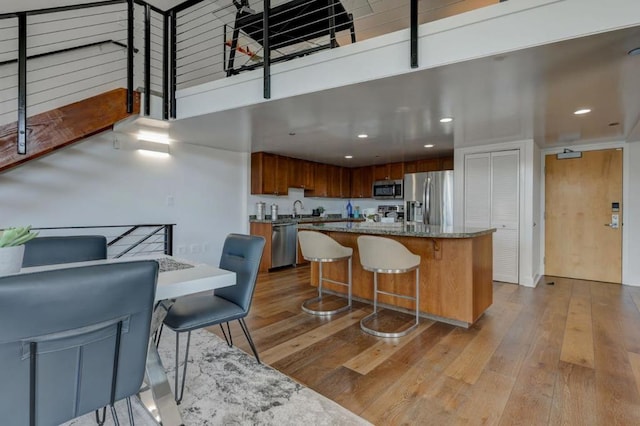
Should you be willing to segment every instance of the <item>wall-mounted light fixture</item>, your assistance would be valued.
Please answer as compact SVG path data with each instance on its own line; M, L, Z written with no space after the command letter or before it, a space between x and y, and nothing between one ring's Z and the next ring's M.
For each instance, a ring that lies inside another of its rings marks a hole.
M170 155L169 149L170 141L171 141L167 133L156 132L144 130L139 130L137 134L137 148L140 153L144 155L158 157L166 157Z
M167 133L153 132L146 130L139 130L137 135L138 141L137 145L138 151L142 154L158 157L165 157L169 156L169 144L171 140Z

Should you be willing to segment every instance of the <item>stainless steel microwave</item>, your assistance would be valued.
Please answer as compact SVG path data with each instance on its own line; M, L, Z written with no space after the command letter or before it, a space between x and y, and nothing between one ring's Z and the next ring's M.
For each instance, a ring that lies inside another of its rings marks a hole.
M374 181L372 189L373 199L403 199L403 180L383 180L381 181Z

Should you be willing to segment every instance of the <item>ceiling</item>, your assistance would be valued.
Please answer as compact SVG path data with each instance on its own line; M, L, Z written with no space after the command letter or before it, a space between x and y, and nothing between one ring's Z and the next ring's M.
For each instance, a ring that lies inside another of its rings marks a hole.
M338 165L353 166L406 160L451 154L453 148L534 138L540 147L568 146L593 142L626 140L638 124L640 113L640 55L630 57L626 52L640 45L640 26L522 50L499 56L489 57L362 83L172 122L171 134L175 139L237 151L265 151ZM591 108L591 113L577 117L573 112L581 108ZM438 121L447 115L454 118L453 123L443 124ZM368 139L357 139L359 133L369 134ZM425 148L424 144L433 144L434 148Z

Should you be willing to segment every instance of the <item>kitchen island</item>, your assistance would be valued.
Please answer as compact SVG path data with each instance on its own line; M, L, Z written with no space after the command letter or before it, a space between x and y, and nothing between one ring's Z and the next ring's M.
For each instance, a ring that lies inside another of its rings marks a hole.
M420 271L420 311L422 316L464 327L468 327L476 321L492 303L493 290L492 277L492 235L495 229L444 227L408 223L334 222L313 224L298 224L298 230L312 230L322 232L330 236L342 245L353 248L353 296L357 299L369 301L373 300L373 273L364 270L360 263L357 241L359 235L376 235L394 239L403 244L412 252L421 256ZM406 294L413 291L413 272L405 274L378 274L379 288ZM345 262L324 264L323 273L325 277L339 281L346 281L347 271ZM395 297L379 296L379 303L390 308L409 311L414 309L413 302ZM311 272L311 285L318 286L318 267L314 262ZM337 293L344 293L344 287L326 283L322 287Z

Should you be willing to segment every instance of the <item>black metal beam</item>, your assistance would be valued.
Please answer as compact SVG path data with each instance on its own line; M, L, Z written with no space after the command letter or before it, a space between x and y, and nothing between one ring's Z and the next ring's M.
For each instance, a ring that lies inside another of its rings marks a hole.
M188 0L168 10L167 12L172 12L177 13L181 11L191 7L202 2L203 0Z
M37 9L24 12L10 13L4 14L0 14L0 19L8 18L13 17L17 17L20 13L24 13L29 16L36 15L61 12L81 9L95 7L105 6L123 3L127 0L107 0L91 3L87 3L72 5L49 8Z
M270 74L271 52L269 37L269 23L271 4L270 0L263 0L264 4L263 17L264 21L263 26L263 49L264 53L263 66L263 96L266 100L271 98L271 83Z
M142 0L134 0L135 3L146 7L148 6L152 11L160 14L164 16L166 13L161 9L157 7Z
M28 16L32 15L36 15L76 10L87 8L106 6L124 3L128 0L106 0L103 1L56 7L31 10L25 12ZM145 6L148 5L153 11L163 15L166 15L165 11L142 0L133 0L138 4ZM19 12L8 13L0 14L0 19L12 18L16 18Z
M169 118L170 100L169 89L170 85L169 76L169 31L170 19L169 14L165 14L163 21L163 63L162 67L163 77L162 85L163 89L163 119L168 120Z
M410 41L410 45L411 53L410 51L411 68L418 68L418 0L411 0L410 20L411 20Z
M29 60L67 52L100 45L107 44L112 44L117 45L124 48L127 48L127 45L118 41L112 40L104 40L102 41L94 42L72 47L61 49L56 50L34 55L29 56L25 59ZM18 59L13 59L11 60L1 61L0 66L18 62ZM134 48L134 52L138 53L138 50Z
M151 10L149 5L145 5L145 23L144 32L145 42L144 65L144 104L145 102L144 111L144 115L148 116L150 115L151 91Z
M336 27L335 18L335 10L334 3L335 5L335 0L330 0L329 11L329 26L330 42L331 48L335 48L338 47L335 35L335 25Z
M133 50L134 38L134 9L133 0L127 0L127 36L128 40L127 57L127 113L133 113L134 93L134 54Z
M27 17L25 13L20 13L18 17L18 105L17 153L21 155L26 155L27 131L27 53Z
M177 61L176 57L177 53L177 39L176 16L176 12L171 10L170 14L171 22L170 41L171 57L170 61L171 65L170 67L171 71L170 86L171 84L171 97L170 118L176 118L176 100L177 78Z

